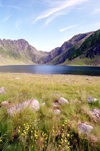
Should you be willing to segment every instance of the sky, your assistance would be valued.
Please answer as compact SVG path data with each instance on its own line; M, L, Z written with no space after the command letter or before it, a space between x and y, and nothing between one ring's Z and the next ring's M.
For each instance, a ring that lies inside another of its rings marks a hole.
M60 47L63 43L71 38L75 35L82 33L93 31L100 29L100 0L0 0L0 39L12 39L10 40L24 39L26 40L33 46L38 50L46 51L50 51L56 47Z

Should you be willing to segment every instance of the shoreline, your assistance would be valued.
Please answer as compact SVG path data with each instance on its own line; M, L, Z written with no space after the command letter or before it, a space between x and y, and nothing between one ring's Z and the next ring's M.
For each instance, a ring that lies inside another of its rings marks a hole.
M34 75L47 76L73 76L86 77L100 77L100 76L92 75L83 75L69 74L46 74L32 73L19 73L15 72L17 73L13 72L0 72L1 75L1 73L4 74L13 74L26 75Z

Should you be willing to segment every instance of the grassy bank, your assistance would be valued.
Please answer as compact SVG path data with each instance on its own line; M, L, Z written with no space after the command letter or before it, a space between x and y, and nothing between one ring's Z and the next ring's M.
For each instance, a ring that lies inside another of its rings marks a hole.
M100 77L79 76L67 75L45 75L23 74L18 74L0 73L0 87L5 87L6 94L0 94L0 103L4 101L8 101L11 106L22 102L29 99L33 98L38 100L40 104L40 110L36 112L32 112L31 110L26 109L19 113L11 117L7 113L7 107L0 108L0 150L3 151L67 151L74 150L79 151L100 150L100 121L90 114L88 113L92 109L100 109L100 103L88 104L87 99L90 95L100 100ZM87 135L82 135L79 131L78 126L78 122L84 122L89 124L94 127L93 131ZM61 97L66 98L70 104L62 105L59 108L61 112L59 115L54 114L54 108L52 103ZM45 102L46 106L42 106L43 102ZM77 102L81 101L81 103Z
M5 58L1 56L0 57L0 66L11 65L28 65L33 64L31 65L36 64L31 61L29 60L24 60L11 58L7 57L9 58L5 57Z

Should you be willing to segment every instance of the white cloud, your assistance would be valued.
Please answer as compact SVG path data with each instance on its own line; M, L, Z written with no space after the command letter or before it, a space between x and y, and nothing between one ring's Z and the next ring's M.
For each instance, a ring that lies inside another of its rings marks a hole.
M55 19L57 17L65 14L67 13L62 12L59 12L55 13L56 14L49 16L51 17L48 17L45 23L46 26L48 24Z
M36 0L31 0L29 1L31 2L27 1L28 2L27 4L26 2L27 6L32 7Z
M55 19L55 16L51 16L53 17L50 17L46 20L45 25L49 24L49 23Z
M84 7L81 7L77 8L77 10L82 10L86 8Z
M65 28L60 29L59 31L62 32L71 28L73 28L79 25L71 25L73 26L69 26Z
M22 21L16 21L15 26L15 28L19 31L20 30L20 26L22 23Z
M67 1L65 0L44 0L44 3L49 5L49 7L57 7L57 5L61 5L63 3Z
M14 8L12 9L22 10L20 7L9 5L2 5L3 7Z
M8 20L10 20L8 19L12 16L8 16L2 20L4 21L2 22L6 22Z
M94 14L96 14L100 12L100 8L96 9L95 9L93 13Z
M21 10L21 8L17 6L9 5L2 5L2 4L1 0L0 1L0 7L6 7L16 9ZM12 2L13 2L13 1L12 0Z
M54 3L56 6L51 8L44 12L43 13L43 14L38 16L33 23L37 22L38 20L43 19L55 14L56 13L65 9L66 8L67 8L78 5L84 2L89 1L87 0L68 0L64 1L58 1L60 2L54 1ZM51 2L50 0L49 2Z

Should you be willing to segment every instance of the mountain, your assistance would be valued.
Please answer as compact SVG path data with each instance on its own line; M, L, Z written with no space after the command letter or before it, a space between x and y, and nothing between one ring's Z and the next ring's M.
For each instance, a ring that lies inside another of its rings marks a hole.
M77 43L89 35L91 34L89 33L85 33L87 34L80 34L75 36L69 40L70 41L64 42L64 44L60 47L58 47L52 50L46 58L45 56L44 63L47 63L54 59L54 58L58 56L69 49L70 48L72 47ZM60 62L56 63L59 64L59 63Z
M69 40L63 43L61 47L57 47L51 51L49 52L38 51L38 50L29 44L26 40L22 39L16 40L4 40L6 39L0 40L0 64L23 64L41 64L64 65L90 65L94 66L100 65L100 28L99 30L92 32L81 34L76 35Z
M53 49L49 54L44 60L44 63L48 64L59 65L57 64L66 65L100 65L100 30L98 30L94 32L91 32L83 34L79 34L71 38L69 41L65 42L64 43L61 47Z
M35 48L29 44L26 40L22 39L16 40L7 40L3 39L2 41L0 38L0 62L2 62L2 64L34 64L38 62L39 59L40 61L40 57L41 58L48 55L48 53L46 52L41 51L37 51L36 48Z

